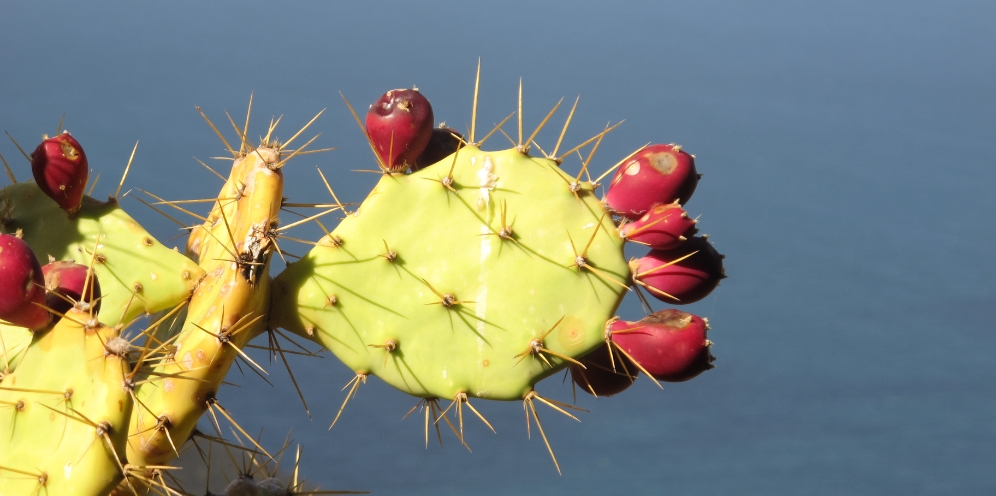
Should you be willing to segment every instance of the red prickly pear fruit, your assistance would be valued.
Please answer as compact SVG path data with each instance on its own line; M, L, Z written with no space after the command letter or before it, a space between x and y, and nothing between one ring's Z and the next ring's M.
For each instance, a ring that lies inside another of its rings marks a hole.
M7 234L0 234L0 319L15 325L33 330L37 330L46 326L50 320L50 313L40 305L45 303L44 280L40 264L28 245L20 237Z
M620 235L627 240L647 245L654 249L661 250L668 250L677 248L697 232L697 221L690 218L682 207L678 203L656 204L639 220L625 224L620 229Z
M67 300L72 300L80 310L89 310L89 305L96 303L92 310L95 315L99 310L101 293L99 283L96 277L91 277L89 284L87 282L89 271L87 266L70 261L54 261L42 267L45 287L48 292L45 300L48 307L56 312L64 314L75 305Z
M712 343L707 338L708 324L705 319L676 309L666 309L650 315L637 322L629 322L619 321L610 328L611 340L656 379L668 382L680 382L690 380L706 370L714 368L712 362L716 359L711 355L709 347Z
M451 128L440 125L441 126L432 130L430 138L422 153L416 159L410 170L414 172L434 164L455 152L463 139L462 134Z
M371 106L366 116L366 127L368 135L384 166L392 172L401 172L408 168L425 148L431 137L434 118L430 102L416 89L395 89L385 93Z
M61 208L71 214L79 211L88 177L88 161L80 144L69 133L65 133L44 140L31 155L32 173L40 189L47 195L58 203Z
M723 263L724 255L719 254L705 237L692 237L675 250L653 250L641 259L630 261L630 269L637 284L644 287L653 295L662 301L677 304L689 304L700 300L708 295L719 284L720 280L726 277Z
M633 156L621 166L613 178L605 198L606 205L614 212L632 220L640 219L654 204L677 202L683 206L692 195L697 185L698 179L693 156L682 150L680 146L672 144L655 144L647 147Z
M585 365L585 369L573 363L570 368L573 381L585 392L598 396L611 396L619 393L631 386L639 373L638 369L631 363L622 364L624 358L617 356L612 360L609 355L610 351L608 344L604 344L578 361Z

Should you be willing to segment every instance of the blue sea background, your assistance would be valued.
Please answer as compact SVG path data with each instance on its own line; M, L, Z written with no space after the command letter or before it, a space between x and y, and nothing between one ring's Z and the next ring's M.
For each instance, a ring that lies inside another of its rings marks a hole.
M717 368L689 382L658 388L645 379L615 398L578 397L580 424L546 409L540 414L564 472L559 477L540 438L528 439L520 404L477 402L499 434L468 421L469 453L446 431L446 447L424 446L421 418L401 420L415 400L374 379L363 387L334 430L328 431L352 373L331 356L290 360L312 410L309 420L280 363L265 364L276 387L234 370L219 398L251 433L263 429L264 445L277 450L287 434L303 445L302 476L326 489L370 490L375 494L951 495L996 493L996 290L996 221L996 1L863 1L826 2L282 2L0 2L0 126L26 147L55 131L61 115L101 176L96 197L113 192L136 139L141 142L125 189L144 188L171 199L210 198L221 183L192 159L224 155L224 148L194 109L197 104L234 140L224 110L241 123L251 91L255 94L251 135L263 134L270 115L284 115L277 135L287 137L322 108L329 108L308 132L322 133L313 146L339 150L296 158L285 169L291 201L328 201L314 168L321 166L345 201L362 200L376 176L349 171L373 167L372 155L339 96L340 91L362 110L387 89L416 85L432 100L437 119L463 130L469 123L476 63L482 59L480 127L488 128L516 108L518 78L523 77L525 126L531 130L560 98L582 97L566 141L577 144L613 121L627 120L602 143L592 167L599 173L645 142L677 142L696 155L703 178L688 208L726 258L728 278L713 295L687 309L710 318ZM122 204L167 244L183 245L175 225L130 198ZM556 375L537 388L546 396L570 402L572 389ZM21 179L29 177L27 164L6 140L0 148ZM569 107L563 107L538 142L552 144ZM632 296L618 310L628 320L644 315ZM218 458L214 477L234 474L231 463ZM304 228L295 235L317 240L318 229ZM300 255L308 246L283 246ZM505 147L500 135L488 145Z

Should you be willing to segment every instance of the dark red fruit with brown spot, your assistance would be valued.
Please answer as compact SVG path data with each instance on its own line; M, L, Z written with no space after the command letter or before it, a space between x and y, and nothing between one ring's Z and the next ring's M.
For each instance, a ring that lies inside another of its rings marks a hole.
M384 166L393 172L400 172L407 169L423 151L431 138L434 118L430 102L416 89L395 89L385 93L371 106L366 116L366 128L371 141Z
M640 219L654 204L678 202L683 205L692 195L698 183L698 175L695 169L694 157L674 144L655 144L647 147L626 161L619 169L613 178L605 198L606 205L614 212L632 220Z
M456 152L463 138L462 134L451 128L447 127L440 127L432 130L431 136L425 148L422 152L416 159L410 170L416 171L434 164Z
M93 311L94 316L99 310L100 286L95 277L90 278L89 285L87 281L89 272L87 266L70 261L55 261L42 267L45 287L48 292L45 300L48 307L56 312L64 314L74 306L74 302L82 302L86 304L92 304L96 301ZM82 310L86 308L85 304L81 306Z
M694 237L689 239L678 248L671 250L653 250L644 257L630 262L630 268L635 280L657 298L668 303L685 304L696 302L710 294L725 276L723 262L724 256L718 253L705 237Z
M678 203L656 204L639 220L625 224L620 229L621 236L628 240L647 245L654 249L663 250L668 250L677 248L697 232L696 221L690 218L682 207Z
M611 396L619 393L631 386L639 373L638 369L624 358L617 355L614 360L610 359L608 345L604 344L578 361L585 365L585 369L573 363L570 368L573 381L584 391L597 396Z
M674 309L667 309L652 314L637 322L618 321L610 328L611 340L622 349L656 379L669 382L680 382L692 379L704 371L714 368L709 346L713 343L707 340L708 323L701 317Z
M17 236L6 234L0 234L0 320L22 327L35 330L45 327L50 321L49 312L40 306L45 303L44 281L40 264L27 244Z
M42 191L58 203L60 207L70 213L74 213L79 210L87 181L89 168L86 156L80 144L67 132L45 140L31 154L32 172L36 182Z

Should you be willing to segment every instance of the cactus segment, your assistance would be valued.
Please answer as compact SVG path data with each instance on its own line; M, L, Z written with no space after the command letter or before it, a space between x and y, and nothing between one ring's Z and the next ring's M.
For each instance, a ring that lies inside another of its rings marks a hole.
M71 218L34 183L18 183L6 187L0 193L0 206L4 206L0 227L7 232L23 229L25 240L40 260L45 260L50 256L57 260L73 259L88 266L93 259L93 269L100 282L103 296L99 320L110 325L129 322L139 315L169 309L188 298L204 270L182 255L165 247L114 202L103 202L84 196L80 210Z
M602 343L604 322L613 315L624 294L630 274L622 252L623 242L589 186L575 192L568 186L572 180L552 160L532 157L514 149L489 153L468 145L438 163L409 175L385 174L363 204L304 258L291 264L274 281L270 326L283 328L318 341L357 373L372 373L404 392L420 397L452 399L461 394L499 400L522 400L539 380L563 368L571 357L581 357Z
M26 328L0 323L0 381L6 375L12 372L16 367L28 346L32 340L32 332Z
M0 453L0 494L17 494L82 495L107 494L122 478L128 422L132 408L128 377L127 342L120 338L116 329L91 322L90 315L73 309L50 330L35 334L17 369L0 380L0 430L7 439Z
M274 247L273 239L283 193L283 177L279 168L280 154L278 149L261 147L235 161L231 175L205 224L195 229L188 243L188 252L196 255L207 274L196 288L187 308L186 320L174 343L176 349L155 368L154 374L165 376L162 383L140 388L137 394L145 408L135 411L131 427L134 436L128 444L128 461L145 465L160 465L176 456L174 445L182 444L190 437L200 416L210 408L217 408L216 394L233 361L249 341L265 329L269 289L268 267ZM226 194L234 189L240 191L237 199Z

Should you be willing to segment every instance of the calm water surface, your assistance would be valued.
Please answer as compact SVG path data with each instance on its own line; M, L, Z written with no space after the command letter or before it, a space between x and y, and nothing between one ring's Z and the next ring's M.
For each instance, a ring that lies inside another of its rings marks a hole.
M482 405L499 435L471 422L467 435L472 455L454 441L424 449L420 420L400 418L415 402L374 379L364 387L333 432L326 431L352 374L332 357L291 361L312 409L308 419L279 363L269 364L275 389L236 371L229 377L243 387L222 390L221 399L251 432L261 427L270 446L278 446L288 431L304 446L303 474L326 488L371 490L376 494L533 494L942 495L996 493L996 397L994 260L996 160L996 4L989 2L838 2L832 5L791 2L707 2L512 2L483 5L460 2L305 3L48 4L4 1L0 11L0 125L24 144L54 130L62 113L103 177L97 193L111 193L135 140L142 141L128 185L176 198L208 198L221 185L192 159L222 155L221 145L193 109L198 104L218 122L227 110L241 115L253 90L258 124L282 113L284 137L326 106L315 145L339 147L335 152L298 158L287 168L287 195L297 201L327 201L313 167L332 173L337 188L350 202L362 199L376 178L348 171L372 166L371 156L337 94L341 91L361 107L387 89L415 84L432 100L438 119L462 129L469 121L474 67L483 58L481 126L498 121L515 108L518 77L524 77L526 126L533 126L560 97L582 96L568 139L578 142L599 131L607 121L627 121L604 141L595 161L600 172L645 142L678 142L697 155L704 178L688 207L727 258L728 279L711 297L689 309L711 318L718 368L690 382L659 390L645 379L617 398L577 400L587 410L580 423L548 413L542 417L565 474L557 476L540 439L527 440L521 407L515 403ZM164 241L177 234L174 226L131 199L124 204ZM541 394L570 401L571 389L554 378L540 385ZM27 177L27 166L12 145L0 143L0 150ZM643 314L631 297L618 312L631 320ZM555 130L540 136L540 144L555 141Z

